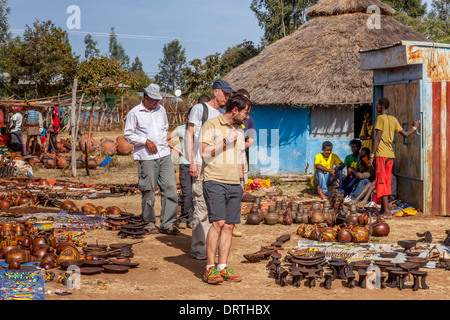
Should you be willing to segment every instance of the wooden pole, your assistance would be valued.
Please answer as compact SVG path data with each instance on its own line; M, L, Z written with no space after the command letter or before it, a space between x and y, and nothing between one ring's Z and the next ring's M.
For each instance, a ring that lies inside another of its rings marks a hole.
M72 147L71 149L72 153L71 156L72 162L71 160L72 170L73 176L76 177L77 176L76 167L76 105L77 107L76 98L76 94L77 90L78 80L79 79L75 78L72 90L72 98L71 113L71 117L73 120L73 122L71 130L71 137L72 135L71 142Z
M89 117L89 123L88 136L87 140L85 153L86 159L86 173L88 177L90 175L89 166L89 151L92 127L92 120L94 112L95 107L95 103L93 103L91 109L91 111Z

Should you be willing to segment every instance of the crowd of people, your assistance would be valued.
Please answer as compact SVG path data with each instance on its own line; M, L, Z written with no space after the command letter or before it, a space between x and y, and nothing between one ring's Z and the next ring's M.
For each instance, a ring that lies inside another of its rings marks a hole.
M325 141L322 146L322 152L315 156L314 173L311 183L317 190L319 196L323 199L330 195L329 187L338 181L337 188L345 197L344 202L357 204L364 207L370 198L380 205L380 217L387 219L393 218L388 205L391 197L396 195L396 178L392 171L395 157L393 143L396 132L407 138L417 131L420 124L419 120L413 121L411 130L405 131L396 118L388 114L390 103L388 99L384 97L378 100L376 110L378 114L375 125L372 124L371 110L365 110L364 115L364 122L359 139L355 139L350 142L352 153L346 156L343 163L338 155L332 152L333 146L331 142ZM344 178L342 171L346 167L347 173Z
M239 235L236 225L240 223L241 201L247 180L248 166L248 150L254 140L255 126L249 114L253 105L248 91L244 89L235 91L225 80L217 80L212 87L212 97L200 96L197 103L189 109L186 115L186 123L169 132L169 124L165 109L160 103L162 96L158 85L152 84L145 88L143 100L128 113L124 133L125 140L134 145L133 159L138 163L138 186L142 193L142 218L147 225L146 229L151 233L178 234L181 228L192 228L191 258L207 260L203 278L206 283L215 284L225 281L238 282L242 280L227 264L233 236ZM346 201L367 201L374 191L381 204L380 214L386 218L390 218L388 199L391 194L392 163L395 156L392 145L395 133L399 133L407 138L417 130L420 122L414 121L412 130L405 132L394 116L388 116L389 100L381 97L376 106L379 116L373 126L371 109L364 112L364 123L359 138L349 142L352 152L342 161L333 151L333 144L328 141L323 142L322 151L315 156L314 171L311 183L317 190L319 196L325 199L330 193L330 186L338 181L338 187L346 197ZM171 149L179 155L179 180L181 188L181 212L178 218L178 201L176 179ZM155 192L158 186L161 194L160 226L156 226L155 203ZM180 145L171 143L174 138L179 138ZM345 167L348 174L342 175Z
M21 107L13 107L11 116L8 124L3 123L1 127L0 146L0 154L5 155L9 152L18 153L24 156L31 154L37 154L43 152L56 152L56 141L60 126L61 108L57 106L53 106L49 111L42 112L35 109L31 109L21 113ZM26 142L24 143L23 133L26 133ZM48 142L46 137L49 137Z

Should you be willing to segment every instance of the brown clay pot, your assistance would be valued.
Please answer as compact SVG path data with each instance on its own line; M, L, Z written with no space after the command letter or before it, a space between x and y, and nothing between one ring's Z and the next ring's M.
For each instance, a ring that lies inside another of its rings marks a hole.
M69 165L68 160L67 162L67 157L65 156L60 155L59 157L58 155L57 162L57 167L60 169L64 169L68 167Z
M323 213L319 210L321 209L317 209L313 211L311 215L310 220L312 224L322 223L324 222L324 218Z
M329 242L333 242L336 238L337 236L337 232L334 228L330 227L323 230L319 237L319 241Z
M0 209L3 210L9 209L11 206L11 202L9 200L5 199L4 199L0 201Z
M98 166L98 162L94 159L96 158L89 158L88 163L88 164L89 169L96 169Z
M16 270L20 269L21 265L20 261L17 259L12 259L9 263L8 268L11 269Z
M370 213L365 212L367 213L362 213L358 218L358 224L363 225L367 225L369 224L370 214Z
M350 232L350 228L348 227L342 227L338 232L337 236L337 240L342 243L349 243L351 242L353 238L351 233Z
M293 220L289 212L286 212L286 213L283 218L283 224L286 225L291 225L293 222Z
M258 211L256 209L252 209L248 215L247 216L247 221L246 223L250 225L259 225L261 221L260 218Z
M368 242L369 238L369 231L367 227L360 225L355 227L354 227L349 231L352 236L352 241L355 243L364 243Z
M90 153L94 152L97 148L97 144L95 140L91 135L89 139L88 138L88 134L85 134L80 138L78 142L80 147L80 150L84 153L86 153L86 146L88 147L87 149L89 152Z
M25 263L33 261L37 261L37 259L30 254L27 250L16 248L18 249L13 249L8 252L5 256L5 261L6 263L10 263L13 259L17 259L21 263Z
M47 169L55 169L57 165L56 160L53 158L47 157L43 157L43 159L41 161Z
M388 236L390 232L390 226L382 219L378 219L378 220L371 224L370 227L371 235L377 237L381 237Z
M109 206L111 207L107 207L106 210L108 215L119 215L122 211L119 207L115 206Z
M116 139L116 149L118 154L121 155L128 155L132 153L134 149L134 146L126 141L124 137L125 136L118 136Z
M275 206L271 205L271 207L270 205L268 211L266 214L264 220L265 224L272 225L273 225L277 224L278 220L278 215L276 211L275 210Z
M106 138L102 138L100 141L100 149L110 156L115 154L117 146L116 147L116 142L113 141Z

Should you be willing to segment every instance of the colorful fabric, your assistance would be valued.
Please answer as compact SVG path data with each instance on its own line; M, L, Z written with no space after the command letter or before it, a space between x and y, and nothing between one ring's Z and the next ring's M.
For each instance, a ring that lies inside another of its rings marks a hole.
M0 300L45 300L45 280L38 269L34 267L30 268L25 268L17 270L0 270Z
M395 160L391 158L377 157L375 158L376 164L376 192L378 199L384 196L388 196L392 194L391 189L391 184L392 170L394 161Z
M59 129L60 120L59 117L59 111L57 106L54 106L53 108L55 112L55 116L54 114L53 119L52 125L53 123L53 133L57 133Z
M391 158L395 158L395 154L393 148L393 142L395 133L402 131L403 129L396 118L388 115L383 114L378 116L375 125L375 130L382 130L381 139L375 154L376 157Z
M39 122L39 112L36 110L29 110L24 113L26 114L28 118L27 119L27 124L38 124Z

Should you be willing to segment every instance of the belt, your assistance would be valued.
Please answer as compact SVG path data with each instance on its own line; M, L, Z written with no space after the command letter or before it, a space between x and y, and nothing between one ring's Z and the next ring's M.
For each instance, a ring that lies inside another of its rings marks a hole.
M39 126L38 122L37 124L31 124L27 123L27 126L32 127Z

